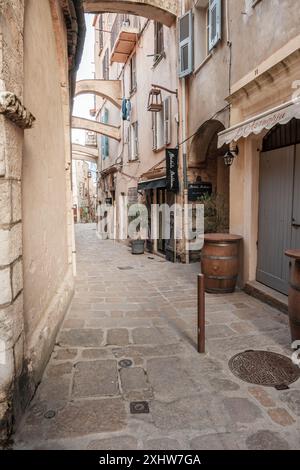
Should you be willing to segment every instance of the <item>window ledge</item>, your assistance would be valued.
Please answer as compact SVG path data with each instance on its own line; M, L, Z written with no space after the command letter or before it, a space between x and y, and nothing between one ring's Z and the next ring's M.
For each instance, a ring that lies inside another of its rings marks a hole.
M167 146L165 145L163 146L162 146L158 148L152 148L152 149L154 153L158 153L166 149Z
M206 57L194 71L193 74L194 76L198 74L200 71L211 58L212 58L213 54L211 51Z

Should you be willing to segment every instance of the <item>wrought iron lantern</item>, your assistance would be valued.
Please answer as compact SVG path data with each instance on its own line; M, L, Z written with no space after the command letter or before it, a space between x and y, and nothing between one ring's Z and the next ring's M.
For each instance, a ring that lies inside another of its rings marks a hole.
M223 158L224 158L224 162L226 166L231 166L233 162L235 157L238 155L239 151L237 144L236 146L230 148L229 151L227 151Z
M153 112L161 112L163 108L162 94L161 89L156 88L152 88L150 91L148 101L148 111Z

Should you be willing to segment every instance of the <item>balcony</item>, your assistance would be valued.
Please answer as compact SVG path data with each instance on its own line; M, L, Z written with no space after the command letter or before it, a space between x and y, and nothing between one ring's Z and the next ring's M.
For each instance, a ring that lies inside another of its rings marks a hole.
M111 63L115 62L122 63L126 63L136 44L140 30L140 18L136 16L132 15L122 14L117 14L111 30Z

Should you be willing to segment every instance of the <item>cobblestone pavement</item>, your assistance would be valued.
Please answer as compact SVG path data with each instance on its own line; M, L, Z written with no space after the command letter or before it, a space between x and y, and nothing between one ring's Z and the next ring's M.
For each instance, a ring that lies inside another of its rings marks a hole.
M57 339L56 345L41 384L14 439L16 449L95 449L99 450L130 449L296 449L300 447L300 380L284 391L247 384L232 375L228 367L228 359L236 353L248 349L262 349L291 355L287 316L239 291L231 295L207 295L207 355L200 355L195 351L196 329L196 276L199 266L172 264L160 258L147 255L133 256L128 248L112 241L99 241L93 225L77 226L78 275L74 300ZM148 401L150 414L131 414L129 404L134 401ZM133 366L122 368L118 362L123 359L131 359Z

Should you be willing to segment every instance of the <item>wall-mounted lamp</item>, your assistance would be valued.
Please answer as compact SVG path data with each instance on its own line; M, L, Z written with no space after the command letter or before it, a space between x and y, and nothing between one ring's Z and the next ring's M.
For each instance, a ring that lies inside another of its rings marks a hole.
M235 157L239 154L239 149L237 145L230 147L229 152L228 150L224 156L224 162L226 166L231 166L233 162Z

